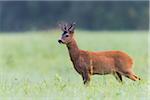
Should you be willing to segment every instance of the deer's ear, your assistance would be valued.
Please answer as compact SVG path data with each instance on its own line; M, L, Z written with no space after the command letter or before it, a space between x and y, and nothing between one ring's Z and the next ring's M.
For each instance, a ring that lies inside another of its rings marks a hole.
M59 23L58 25L59 27L62 31L66 31L66 25L62 24Z
M75 29L75 23L72 23L69 28L68 31L72 32L73 33Z

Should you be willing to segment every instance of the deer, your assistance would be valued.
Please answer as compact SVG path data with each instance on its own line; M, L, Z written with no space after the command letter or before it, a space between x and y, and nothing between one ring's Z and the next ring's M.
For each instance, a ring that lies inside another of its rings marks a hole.
M69 55L72 62L75 70L82 76L83 82L85 84L89 84L92 75L102 75L111 74L115 77L117 81L122 83L123 81L122 76L124 76L134 81L140 80L140 78L136 76L132 69L133 60L132 59L128 54L118 50L106 51L97 51L93 52L79 49L79 48L76 41L74 37L75 23L66 24L68 23L64 24L59 24L60 27L63 32L59 40L57 41L61 44L65 44L68 49Z

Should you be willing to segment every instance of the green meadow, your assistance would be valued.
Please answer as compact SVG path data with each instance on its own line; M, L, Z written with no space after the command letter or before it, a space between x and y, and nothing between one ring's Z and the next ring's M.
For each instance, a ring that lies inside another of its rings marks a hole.
M123 77L124 83L120 84L112 75L97 75L93 76L90 84L88 87L83 85L83 82L81 77L74 69L69 57L68 51L65 45L60 45L57 41L61 35L61 31L53 31L39 32L27 32L23 34L19 33L10 33L6 34L2 33L0 35L0 100L147 100L150 95L148 89L149 82L148 81L148 32L144 31L120 31L116 32L114 31L110 32L100 31L81 31L77 30L75 33L75 37L77 41L79 48L82 49L91 51L108 50L121 50L129 54L134 60L133 70L142 80L135 82L127 78Z

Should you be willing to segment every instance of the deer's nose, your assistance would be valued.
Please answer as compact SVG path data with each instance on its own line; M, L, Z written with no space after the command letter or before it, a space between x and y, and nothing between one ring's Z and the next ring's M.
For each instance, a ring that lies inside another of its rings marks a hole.
M59 43L63 43L62 40L59 39L58 41Z

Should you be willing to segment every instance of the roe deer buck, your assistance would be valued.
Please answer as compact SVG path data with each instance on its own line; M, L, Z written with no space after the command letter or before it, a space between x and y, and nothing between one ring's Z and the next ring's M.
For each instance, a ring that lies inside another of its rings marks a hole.
M134 73L131 68L132 68L132 59L125 53L121 51L105 51L93 52L82 50L79 49L75 40L73 36L74 34L75 24L73 23L71 24L65 24L61 25L61 29L63 32L62 36L61 37L58 41L59 43L66 44L66 45L68 49L71 60L76 71L82 76L84 83L85 84L89 83L90 79L90 76L96 74L102 75L109 74L113 74L118 81L120 82L124 81L122 79L122 75L132 80L137 81L135 80L140 80Z

